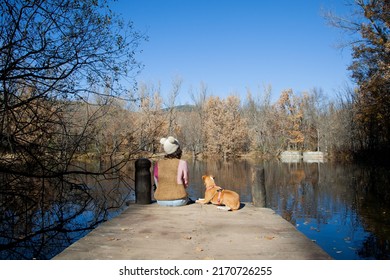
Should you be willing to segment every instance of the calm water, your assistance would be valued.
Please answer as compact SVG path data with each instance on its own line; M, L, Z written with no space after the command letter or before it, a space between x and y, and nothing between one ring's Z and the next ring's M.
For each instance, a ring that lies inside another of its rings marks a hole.
M0 173L0 260L14 259L18 260L27 259L50 259L84 236L99 224L116 216L126 207L126 201L134 198L130 179L126 178L125 174L113 174L112 178L95 176L97 177L86 176L72 177L72 181L78 183L73 185L64 184L63 182L54 180L36 180L15 176L15 180L8 180L8 185L1 181L4 175ZM94 171L105 168L98 163L94 165L90 164L82 167ZM134 175L130 168L127 173ZM76 182L85 182L81 184Z
M201 178L205 174L214 174L218 185L234 190L239 193L243 202L262 202L291 223L300 231L320 246L335 259L390 259L390 174L387 169L326 163L282 163L277 161L257 162L244 160L224 161L189 161L191 182L189 190L190 198L195 199L203 196L204 189ZM124 177L108 180L97 178L87 178L87 189L58 187L48 184L44 187L34 188L29 187L22 190L0 189L0 259L49 259L80 238L84 236L100 223L117 215L126 207L125 202L134 199L133 181ZM129 177L134 178L134 169L130 166L127 171Z
M241 201L252 201L252 196L259 184L253 177L254 171L264 169L265 206L274 210L285 219L291 223L311 240L316 243L335 259L390 259L390 174L387 169L327 163L283 163L275 161L257 163L245 161L191 162L191 174L193 179L191 197L202 197L201 176L206 173L214 173L218 185L237 191L241 196Z

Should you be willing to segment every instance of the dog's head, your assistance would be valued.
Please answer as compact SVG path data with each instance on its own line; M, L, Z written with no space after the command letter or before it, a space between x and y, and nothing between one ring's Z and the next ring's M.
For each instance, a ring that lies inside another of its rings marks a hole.
M202 177L203 182L206 187L213 185L215 185L214 177L215 178L213 175L205 175L203 176Z

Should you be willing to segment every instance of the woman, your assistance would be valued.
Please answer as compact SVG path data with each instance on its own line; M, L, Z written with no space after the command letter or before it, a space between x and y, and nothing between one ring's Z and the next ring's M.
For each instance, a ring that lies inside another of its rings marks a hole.
M186 189L188 186L188 166L186 161L181 159L182 152L178 140L171 136L167 138L163 138L159 141L163 146L165 154L164 159L155 163L154 168L154 180L157 187L154 196L160 206L182 206L187 204L188 200L188 196Z

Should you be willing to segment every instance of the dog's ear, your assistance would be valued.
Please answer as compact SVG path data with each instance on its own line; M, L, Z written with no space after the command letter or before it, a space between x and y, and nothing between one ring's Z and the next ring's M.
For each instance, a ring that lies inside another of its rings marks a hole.
M203 175L202 178L203 182L207 176L205 175Z

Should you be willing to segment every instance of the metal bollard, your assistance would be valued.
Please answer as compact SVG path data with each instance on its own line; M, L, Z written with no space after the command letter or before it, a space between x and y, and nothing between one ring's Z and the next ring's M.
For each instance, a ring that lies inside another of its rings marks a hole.
M152 187L151 174L150 168L151 168L151 161L145 158L142 158L135 161L135 199L137 204L150 204L151 202L151 191Z

